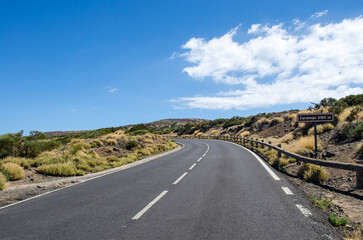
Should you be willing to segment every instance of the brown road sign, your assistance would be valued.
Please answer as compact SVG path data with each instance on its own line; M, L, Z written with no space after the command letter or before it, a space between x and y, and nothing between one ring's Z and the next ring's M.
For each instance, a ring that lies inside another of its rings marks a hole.
M333 122L334 120L334 114L332 113L315 113L313 114L298 114L297 117L297 121L300 122Z

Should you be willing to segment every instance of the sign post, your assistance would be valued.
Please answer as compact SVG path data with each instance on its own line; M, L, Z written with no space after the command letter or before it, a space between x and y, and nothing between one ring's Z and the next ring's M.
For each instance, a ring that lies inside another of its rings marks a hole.
M315 155L316 155L318 151L317 142L317 123L324 122L333 122L334 120L334 114L332 113L315 113L313 114L298 114L297 116L297 120L298 122L309 123L314 123L314 131L315 149Z

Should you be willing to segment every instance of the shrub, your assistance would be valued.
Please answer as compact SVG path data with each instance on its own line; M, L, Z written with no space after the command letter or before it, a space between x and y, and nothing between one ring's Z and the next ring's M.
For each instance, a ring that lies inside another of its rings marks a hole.
M328 177L323 168L320 166L315 165L306 163L307 164L303 164L299 170L298 175L301 178L307 181L313 182L314 183L319 184L324 181L328 180Z
M341 226L345 226L348 222L347 219L343 218L340 217L335 214L336 213L331 213L328 218L329 221L333 226L337 227Z
M107 147L106 149L105 147L105 152L109 154L112 154L113 152L113 150L111 148Z
M20 149L19 147L22 141L22 132L14 134L9 134L1 135L0 138L0 159L9 156L16 156L20 154Z
M152 144L155 142L151 139L147 138L144 138L142 139L143 143L148 143Z
M46 175L59 176L75 176L76 174L76 168L74 164L70 162L66 163L62 163L45 165L39 166L37 169L38 172Z
M276 117L271 120L271 125L276 125L276 124L284 122L284 119L281 117Z
M95 139L93 140L88 144L93 148L96 148L104 146L103 142L98 139Z
M125 145L126 149L131 150L137 147L138 146L138 142L134 140L130 140L126 142L126 147Z
M24 172L23 168L19 165L15 163L10 162L8 163L2 164L1 169L3 173L8 176L9 180L14 181L14 180L18 180L24 177Z
M280 143L287 143L293 140L294 139L294 135L293 133L289 133L287 134L280 139L279 140Z
M117 140L113 139L108 139L104 140L104 141L107 146L116 146L118 144Z
M290 162L287 159L279 158L275 160L274 159L273 165L272 163L273 167L275 167L277 169L281 171L282 169L283 171L283 167L287 165Z
M317 206L322 209L330 208L332 204L331 205L332 200L327 198L323 198L323 196L322 195L316 196L315 194L311 196L312 203L316 206Z
M2 172L0 172L0 190L1 190L5 189L7 184L6 177L4 176Z
M250 132L249 131L245 131L240 134L241 137L245 137L250 136Z
M343 140L349 139L352 140L358 140L363 139L363 122L358 125L353 123L348 122L348 123L343 124L338 134L338 139Z
M31 168L30 167L30 165L27 159L25 158L18 157L14 157L8 156L10 157L6 157L3 161L2 159L2 163L9 163L9 162L18 164L19 165L25 169Z

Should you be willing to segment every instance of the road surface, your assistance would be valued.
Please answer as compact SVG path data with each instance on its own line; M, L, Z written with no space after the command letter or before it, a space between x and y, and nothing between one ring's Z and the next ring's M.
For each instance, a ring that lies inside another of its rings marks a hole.
M152 239L219 239L340 239L336 232L320 214L315 212L311 203L278 172L268 166L249 151L235 144L221 141L181 139L176 141L184 144L184 148L177 152L157 159L144 164L76 185L15 205L0 209L0 239Z

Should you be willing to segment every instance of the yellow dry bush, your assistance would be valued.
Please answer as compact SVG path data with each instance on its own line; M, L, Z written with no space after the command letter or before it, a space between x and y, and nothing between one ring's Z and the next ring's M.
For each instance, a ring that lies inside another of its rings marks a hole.
M311 152L314 150L315 146L314 136L310 135L311 136L302 137L295 141L290 142L290 144L284 144L283 143L282 148L290 152L298 153L301 154L305 152ZM318 137L318 150L319 148L321 149L320 141Z
M0 190L2 190L6 188L7 187L7 183L6 178L3 174L4 173L0 172Z
M153 134L149 133L148 133L144 135L145 138L152 139L157 139L157 136Z
M321 134L328 131L332 130L334 127L334 125L330 123L326 123L328 124L318 125L317 126L317 134ZM308 131L308 135L313 135L314 133L314 127L311 127Z
M339 122L344 123L342 122L346 122L347 118L350 116L351 112L352 111L354 107L349 107L345 109L338 115L338 118Z
M288 117L288 119L293 120L291 121L296 121L297 119L297 114L290 114Z
M304 128L306 125L306 123L303 123L299 122L298 125L299 128Z
M278 140L279 143L288 143L292 141L293 139L294 141L294 134L291 132L287 134L286 135L279 139Z
M112 154L113 152L112 148L107 147L107 148L104 149L107 154Z
M194 131L195 132L191 135L197 135L199 132L199 130L198 130Z
M197 136L202 136L204 134L202 132L198 132L196 135Z
M250 136L250 132L249 131L245 131L240 134L241 137L245 137Z
M311 164L305 163L307 164L303 164L299 170L298 175L301 178L307 181L309 181L318 184L324 181L328 180L328 176L324 170L323 167Z
M76 173L76 168L73 163L69 162L65 163L61 163L45 165L39 166L37 169L38 172L42 174L56 176L75 176L77 172Z
M155 142L150 138L146 138L146 137L142 139L143 143L148 143L152 144Z
M262 117L257 121L256 122L257 125L262 125L266 124L270 122L270 120L265 117Z
M105 139L104 141L105 145L110 146L116 146L118 143L116 139Z
M103 142L98 139L93 139L93 140L89 142L89 144L92 148L96 148L104 146Z
M312 113L316 112L314 110L304 109L305 110L301 110L297 113L299 114Z
M211 134L212 135L216 135L218 131L219 130L213 130Z
M98 159L101 157L97 154L98 153L93 150L90 150L89 149L88 154L89 157Z
M26 158L16 157L8 156L10 157L6 157L3 161L2 159L2 163L6 163L10 162L15 163L19 165L25 169L31 168L30 167L30 165L27 159Z
M282 123L280 122L284 122L284 118L280 117L274 117L272 120L272 121Z
M8 163L2 164L1 167L2 170L7 176L8 174L9 180L13 181L18 180L24 177L24 173L25 175L23 168L19 165L15 163L10 162Z

